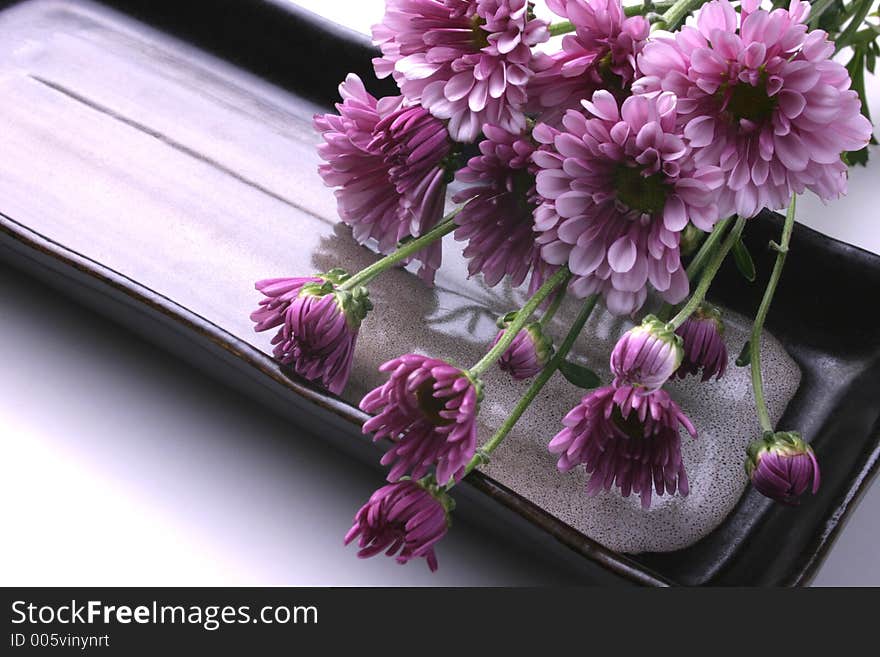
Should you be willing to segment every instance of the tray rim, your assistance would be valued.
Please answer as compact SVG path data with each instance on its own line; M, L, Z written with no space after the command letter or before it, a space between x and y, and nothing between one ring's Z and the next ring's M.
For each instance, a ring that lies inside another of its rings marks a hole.
M290 378L272 358L246 342L169 298L108 267L61 244L0 212L0 231L25 250L47 256L64 267L73 268L100 284L107 285L210 341L261 375L267 377L301 399L335 415L358 430L366 415L348 403L307 383ZM626 555L609 550L483 473L475 471L462 484L507 508L542 532L548 534L577 555L632 583L653 586L676 585L675 581L655 572ZM880 469L880 421L868 435L865 447L859 452L858 471L820 524L812 539L804 542L801 558L794 560L791 571L779 580L783 585L802 586L810 582L869 485ZM339 25L298 6L271 0L232 0L237 4L254 6L284 13L325 33L367 49L369 43L366 36ZM799 224L795 229L802 233L815 233L824 241L837 247L879 257L865 249L841 241ZM98 2L117 10L131 3L126 0L102 0ZM0 0L0 10L28 0ZM148 25L154 29L165 30L164 26ZM178 33L171 34L186 42ZM135 20L143 18L135 12Z
M270 356L184 306L119 272L54 240L0 212L0 232L25 250L49 257L64 267L70 267L100 283L110 286L136 302L164 315L185 329L211 341L260 375L269 378L303 400L331 413L348 423L358 433L366 414L343 400L304 381L294 379ZM474 471L459 484L484 495L513 512L581 557L633 584L658 587L675 586L676 582L634 561L631 557L608 549L482 472ZM825 530L806 543L802 554L809 554L809 558L796 560L801 564L785 579L788 586L803 586L809 584L855 508L880 470L880 432L874 431L873 446L863 461L863 465L844 495L825 522ZM795 229L817 232L799 224ZM825 240L838 242L832 238L822 235ZM0 243L0 252L9 247Z

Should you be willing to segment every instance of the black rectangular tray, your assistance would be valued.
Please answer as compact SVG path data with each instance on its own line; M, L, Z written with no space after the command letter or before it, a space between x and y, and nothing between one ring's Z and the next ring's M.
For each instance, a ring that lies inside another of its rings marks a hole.
M693 546L671 553L621 555L606 549L481 472L474 472L457 491L460 512L568 567L591 582L625 582L649 585L802 585L809 582L858 497L875 473L880 452L880 315L876 300L880 285L880 258L798 225L792 240L791 255L767 325L803 371L802 382L781 423L809 435L822 463L823 485L817 496L795 510L776 506L749 490L720 527ZM350 405L288 376L272 359L240 338L240 327L219 326L206 320L169 294L163 296L103 263L82 255L54 235L38 231L0 198L0 258L52 284L308 428L315 429L349 453L375 465L377 448L360 436L361 413ZM199 64L209 69L216 55L311 102L329 106L336 100L338 82L351 70L369 80L373 51L366 39L287 4L254 0L191 0L185 3L138 0L115 0L104 3L151 26L174 35L207 53ZM754 312L773 262L767 243L779 235L779 216L768 213L751 222L745 238L756 260L759 277L754 285L744 285L732 266L725 267L712 291L713 300L746 315ZM394 93L393 88L374 83L374 90ZM51 7L72 4L30 0ZM7 158L26 157L27 153L5 152ZM83 203L73 194L69 203ZM209 160L210 154L190 153Z

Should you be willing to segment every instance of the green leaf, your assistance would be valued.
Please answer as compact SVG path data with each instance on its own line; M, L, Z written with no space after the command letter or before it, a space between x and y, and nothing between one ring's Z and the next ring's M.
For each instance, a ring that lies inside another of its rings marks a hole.
M752 258L741 238L736 241L733 247L733 254L736 265L742 275L750 282L754 282L756 278L756 269Z
M860 165L863 166L867 165L869 158L868 148L866 147L856 151L850 151L846 153L846 163L850 166Z
M588 389L596 388L600 385L601 381L598 375L593 371L583 366L567 361L563 361L559 368L560 371L567 380L574 385L581 388Z
M750 365L750 341L747 341L743 346L743 347L735 362L736 366L740 367L744 367Z

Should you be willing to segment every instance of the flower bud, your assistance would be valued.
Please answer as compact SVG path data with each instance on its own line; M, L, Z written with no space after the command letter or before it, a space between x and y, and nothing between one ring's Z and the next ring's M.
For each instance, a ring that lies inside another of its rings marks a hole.
M747 450L746 471L754 487L763 495L786 505L797 505L800 498L812 484L812 493L816 494L820 484L820 474L818 462L811 447L805 443L798 432L766 432L762 438L751 443Z
M552 341L543 333L540 323L534 322L522 328L502 355L498 361L498 368L510 374L512 378L521 380L530 378L540 372L547 363L552 355L553 351ZM509 322L503 318L498 322L502 328L493 342L493 347L501 339Z
M631 386L654 390L659 389L678 368L683 358L682 340L670 326L649 314L641 324L626 332L613 349L611 356L611 366L615 386Z
M701 381L706 381L713 377L720 379L726 371L728 360L727 348L723 340L724 326L720 311L713 306L704 303L675 331L683 340L683 360L675 375L679 378L702 373Z

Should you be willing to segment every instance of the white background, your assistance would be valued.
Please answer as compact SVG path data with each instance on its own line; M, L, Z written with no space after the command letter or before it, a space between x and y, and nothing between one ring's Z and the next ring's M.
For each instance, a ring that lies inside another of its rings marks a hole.
M16 271L0 266L0 342L3 356L0 387L0 585L222 585L506 585L562 583L561 571L489 536L479 528L458 522L439 548L440 570L432 576L421 562L402 567L387 559L359 560L341 544L354 512L382 481L380 475L351 460L127 332ZM880 584L880 488L875 483L855 513L816 579L818 585ZM854 171L850 196L828 211L812 201L798 206L805 223L880 254L880 232L868 196L875 191L878 167ZM303 0L298 3L362 31L381 14L381 0L338 2ZM877 84L871 81L874 116L880 115Z

